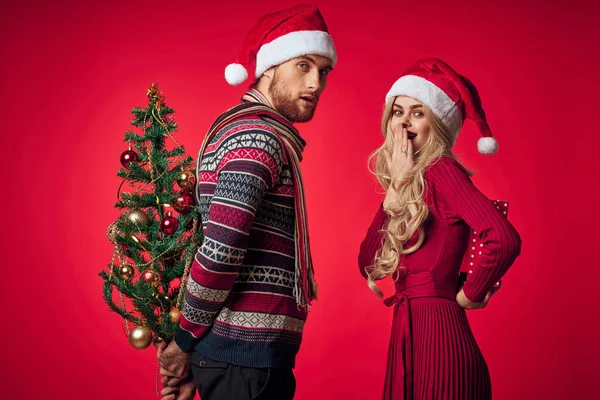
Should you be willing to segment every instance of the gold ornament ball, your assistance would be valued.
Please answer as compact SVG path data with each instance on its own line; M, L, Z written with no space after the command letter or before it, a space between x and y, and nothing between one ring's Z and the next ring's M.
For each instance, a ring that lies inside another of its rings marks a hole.
M181 313L178 309L174 309L169 312L170 321L176 324L180 322L181 317Z
M124 264L120 266L119 265L118 273L121 278L125 280L131 280L131 279L134 275L134 270L132 266L128 264Z
M190 189L194 187L196 179L194 174L190 171L183 171L178 174L178 175L176 179L178 185L183 189Z
M151 331L147 327L141 326L137 326L129 333L129 341L132 346L137 349L144 349L148 347L152 342L153 336Z
M154 337L153 342L152 340L153 345L157 348L163 343L164 343L164 339L163 339L159 337Z
M128 211L127 216L128 220L133 223L136 224L146 225L150 223L150 219L149 217L144 211L135 209L137 210Z

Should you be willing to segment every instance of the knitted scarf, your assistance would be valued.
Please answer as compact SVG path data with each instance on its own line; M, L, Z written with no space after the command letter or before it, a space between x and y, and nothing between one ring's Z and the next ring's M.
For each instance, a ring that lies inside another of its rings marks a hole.
M300 167L300 163L305 144L297 131L288 120L271 107L267 106L268 102L260 92L253 88L241 99L245 102L230 109L221 115L212 125L204 139L197 157L196 173L199 177L201 162L206 148L216 133L234 120L248 116L257 115L275 129L281 141L284 145L284 150L288 160L293 177L293 184L295 207L295 281L294 294L298 307L308 311L313 300L317 299L317 285L314 277L307 224L307 216L304 193L304 186ZM195 195L199 199L198 186Z

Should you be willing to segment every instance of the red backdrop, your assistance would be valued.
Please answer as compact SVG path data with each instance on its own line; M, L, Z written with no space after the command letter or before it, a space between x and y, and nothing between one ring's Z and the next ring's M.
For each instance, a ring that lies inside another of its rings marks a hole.
M598 103L598 3L585 0L563 1L551 6L542 1L505 1L481 2L432 0L428 2L370 1L368 7L350 2L321 1L319 5L337 45L340 60L313 121L299 127L308 142L304 166L314 257L322 295L311 313L297 367L298 400L347 399L380 399L391 314L369 291L356 269L359 244L381 197L366 168L366 157L381 141L378 125L385 93L404 68L421 56L439 56L478 84L491 125L500 143L500 152L490 159L476 154L476 126L466 123L455 150L466 165L477 173L473 180L488 197L511 200L510 218L523 237L523 252L487 309L468 313L476 336L489 365L496 399L586 399L595 397L599 328L595 292L600 274L592 249L597 247L598 216L593 209L598 200L598 135L591 123ZM109 262L112 250L104 231L119 213L113 207L119 182L116 176L133 105L145 106L145 89L153 82L159 83L181 126L176 138L194 156L210 122L240 97L244 88L230 88L223 79L223 67L234 60L250 25L259 15L293 4L289 1L164 2L150 1L58 2L4 1L0 4L2 145L3 272L5 316L2 330L2 398L13 399L153 399L156 365L153 349L135 351L123 335L120 319L103 304L99 271Z

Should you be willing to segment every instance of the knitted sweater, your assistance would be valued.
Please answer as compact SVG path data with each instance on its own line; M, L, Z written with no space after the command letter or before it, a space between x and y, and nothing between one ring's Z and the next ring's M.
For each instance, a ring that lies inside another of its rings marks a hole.
M234 120L219 131L208 145L202 158L198 176L200 210L203 223L204 239L192 265L187 285L181 323L175 337L177 344L187 353L194 349L210 359L231 364L257 368L278 367L293 368L302 337L303 328L307 315L305 311L297 306L294 294L295 276L295 220L293 182L282 142L274 128L257 115ZM262 98L253 96L258 102Z
M468 244L467 242L471 229L481 234L483 245L481 255L463 287L464 293L469 300L481 303L492 287L507 271L520 253L521 239L518 233L509 221L500 214L490 200L477 189L462 166L453 159L444 157L427 168L425 175L425 190L424 199L431 214L425 223L425 241L415 253L403 256L401 264L409 274L427 274L430 283L439 287L456 288L460 266ZM380 205L361 247L359 257L360 272L366 277L365 269L372 264L376 253L382 245L383 233L380 231L388 225L389 217ZM402 291L406 287L402 277L396 281L396 291Z

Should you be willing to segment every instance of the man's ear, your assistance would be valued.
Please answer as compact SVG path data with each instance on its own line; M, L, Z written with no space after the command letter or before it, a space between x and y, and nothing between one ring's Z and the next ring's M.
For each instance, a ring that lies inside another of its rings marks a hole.
M263 73L263 76L267 77L270 80L272 80L274 75L275 69L273 66L272 68L270 68Z

